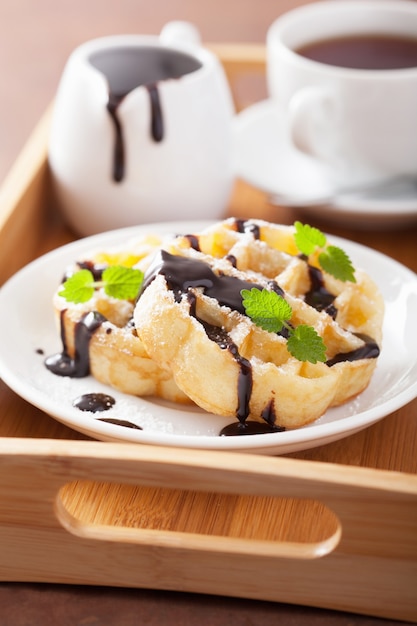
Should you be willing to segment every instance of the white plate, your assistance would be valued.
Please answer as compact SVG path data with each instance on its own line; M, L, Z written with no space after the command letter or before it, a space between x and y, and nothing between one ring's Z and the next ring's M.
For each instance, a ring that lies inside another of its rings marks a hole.
M235 174L268 194L294 194L307 200L311 197L325 197L332 194L333 186L325 166L315 159L301 152L293 146L287 128L276 104L269 99L252 105L237 115L234 121L234 168ZM392 195L383 197L369 197L365 200L360 200L353 194L326 205L315 207L306 207L303 211L314 217L315 215L357 227L373 228L400 227L417 221L417 195L397 197Z
M417 335L415 328L417 317L417 276L405 267L385 256L361 245L334 237L332 241L344 248L356 266L366 268L379 285L386 302L383 346L376 371L368 389L352 402L329 411L313 424L293 431L249 436L219 437L218 431L232 420L191 408L185 408L152 399L143 399L124 395L89 378L83 379L60 378L48 371L44 365L44 358L63 349L54 322L51 299L67 265L92 249L117 245L145 231L185 233L200 230L204 223L176 223L124 229L87 238L62 247L38 259L17 273L0 289L0 376L20 396L70 427L97 439L223 450L242 450L266 454L282 454L318 446L345 437L370 425L417 397ZM71 402L82 393L105 391L116 399L116 405L106 413L87 413L73 407ZM96 416L123 419L142 426L142 431L99 421Z

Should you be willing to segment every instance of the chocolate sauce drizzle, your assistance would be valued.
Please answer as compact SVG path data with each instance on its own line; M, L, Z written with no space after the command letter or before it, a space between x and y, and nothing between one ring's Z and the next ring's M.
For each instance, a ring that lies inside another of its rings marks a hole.
M114 141L112 175L114 181L119 184L125 177L125 145L123 128L119 115L119 108L125 97L137 87L144 86L148 93L150 109L150 135L154 142L162 142L165 136L164 119L158 86L158 82L169 79L177 79L202 67L201 63L194 58L182 52L162 47L140 46L121 46L93 53L89 59L91 64L106 77L108 84L108 100L106 106L113 124L115 137Z
M80 269L86 269L90 271L93 275L94 281L101 281L104 270L109 266L105 264L94 263L93 261L86 260L84 261L78 261L77 264Z
M84 315L75 326L75 332L74 336L75 350L74 358L69 357L63 320L65 313L65 309L61 313L61 330L62 352L52 355L45 360L45 366L53 373L60 376L67 376L73 378L80 378L88 376L90 372L90 360L89 351L90 341L94 334L107 319L98 312L90 312ZM73 401L73 406L83 411L95 413L110 410L115 404L115 399L107 394L94 392L81 395ZM97 418L104 421L121 426L142 430L142 428L129 421L116 418Z
M307 264L311 287L309 291L305 294L305 302L314 308L319 311L327 311L334 319L338 311L333 304L335 299L335 295L328 291L324 284L323 275L319 268Z
M109 98L107 104L107 109L113 124L115 135L113 151L113 164L112 177L115 182L120 182L123 180L125 173L125 152L122 126L118 114L118 108L125 96L119 96L115 94L109 93Z
M250 233L253 235L254 239L259 240L261 237L260 227L255 223L248 220L240 219L236 218L234 221L235 228L237 232L242 233Z
M215 274L208 264L202 261L170 254L162 249L158 254L145 276L143 283L144 290L158 273L164 275L169 289L173 291L178 301L190 288L203 288L206 295L217 300L221 306L226 306L243 314L245 313L242 301L241 290L255 288L262 289L262 287L253 282L245 281L233 276Z
M113 159L113 181L120 182L125 178L125 150L122 126L118 114L118 109L127 94L120 95L109 93L109 97L107 105L107 109L113 122L115 135ZM149 96L151 116L151 125L150 123L151 136L154 142L161 142L164 137L164 126L161 103L157 84L144 85L148 92Z
M254 435L267 434L281 432L285 431L285 428L278 426L272 426L265 422L259 422L251 420L246 420L243 422L233 422L224 427L219 434L221 436L231 436Z
M254 435L276 433L285 431L285 428L276 424L276 416L274 399L272 399L266 406L262 412L261 416L264 422L249 420L240 421L229 424L222 429L219 434L221 436L231 436Z
M74 340L75 344L74 357L70 357L68 351L63 318L65 314L65 309L61 313L61 330L62 352L53 355L46 358L45 363L45 367L53 373L60 376L65 376L73 378L80 378L88 376L90 372L90 365L89 346L91 338L106 319L103 315L95 311L86 313L75 326L75 331Z
M80 270L85 269L89 270L92 274L95 281L100 281L102 278L103 271L109 266L105 264L95 263L89 260L83 261L76 261L76 269L68 268L65 272L61 279L61 283L63 283L76 273L75 272Z
M237 260L235 256L236 255L229 254L224 258L235 268L237 268Z
M325 364L331 367L337 363L348 361L351 362L363 359L370 359L377 358L380 353L380 349L377 343L372 338L365 334L361 333L352 333L364 342L362 346L350 352L336 354L333 358L328 360Z
M240 355L236 345L225 330L217 326L209 324L198 318L203 326L209 339L214 342L222 349L230 352L238 364L240 369L239 373L237 395L238 399L236 413L239 422L244 423L249 413L249 404L253 385L252 368L250 361Z
M189 243L191 248L197 251L200 251L200 247L199 238L197 235L191 234L186 234L184 239L187 239Z
M151 111L151 136L155 142L161 142L164 137L164 124L161 104L159 92L157 84L149 84L145 86L149 95Z

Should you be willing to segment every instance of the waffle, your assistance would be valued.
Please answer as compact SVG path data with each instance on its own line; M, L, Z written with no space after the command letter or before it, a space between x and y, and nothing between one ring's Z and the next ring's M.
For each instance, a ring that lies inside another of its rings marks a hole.
M355 269L356 282L343 282L321 271L314 255L307 258L298 254L295 244L293 227L275 225L262 221L229 219L200 232L178 237L163 245L148 268L142 293L135 306L134 321L138 335L151 358L165 371L170 371L179 389L206 411L237 419L242 426L254 421L265 423L273 429L301 427L317 419L330 407L339 405L353 398L368 386L376 366L382 336L383 300L375 284L363 270ZM298 360L289 353L286 334L268 332L253 323L242 307L241 289L253 287L279 291L292 307L291 326L296 327L301 324L312 326L324 341L326 348L326 362L311 363Z
M157 396L163 399L180 403L191 403L190 399L177 387L169 370L161 368L155 361L150 358L137 334L132 321L134 301L116 299L108 296L101 287L96 289L92 298L85 303L75 304L69 302L59 295L62 284L53 295L53 304L63 344L63 352L47 359L47 365L54 373L74 377L82 377L90 374L99 381L109 385L125 393L140 396ZM103 251L93 251L67 268L63 282L76 271L87 267L98 280L104 268L115 264L146 269L149 256L161 243L159 237L147 236L127 242L122 248Z

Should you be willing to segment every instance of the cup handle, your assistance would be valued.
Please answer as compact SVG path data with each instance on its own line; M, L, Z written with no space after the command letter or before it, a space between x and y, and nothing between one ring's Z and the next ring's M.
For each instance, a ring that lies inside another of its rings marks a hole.
M169 46L189 48L199 48L201 45L201 38L199 30L191 23L186 21L170 21L162 29L159 36L162 43Z
M325 159L333 156L328 152L331 145L331 129L335 127L338 115L334 96L331 92L319 87L307 87L295 93L291 99L288 108L290 137L295 146L303 152L316 157Z

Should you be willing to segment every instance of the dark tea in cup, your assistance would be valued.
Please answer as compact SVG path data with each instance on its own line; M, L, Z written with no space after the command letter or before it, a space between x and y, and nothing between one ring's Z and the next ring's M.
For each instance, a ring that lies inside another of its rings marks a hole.
M369 70L384 70L413 68L417 67L417 37L409 37L369 33L371 34L357 34L323 39L306 44L295 50L299 55L318 62L339 67Z

